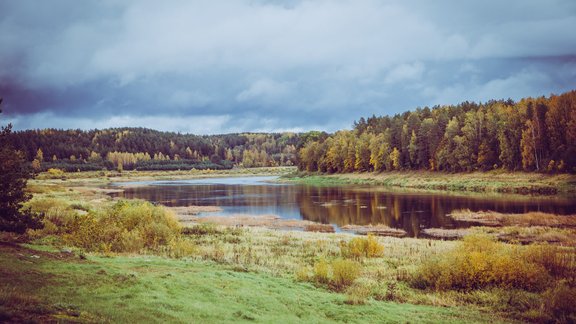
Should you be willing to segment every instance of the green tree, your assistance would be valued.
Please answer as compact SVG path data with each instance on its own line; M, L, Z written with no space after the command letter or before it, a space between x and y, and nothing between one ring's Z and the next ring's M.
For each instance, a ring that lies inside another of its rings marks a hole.
M42 228L41 216L33 214L27 210L22 210L22 204L31 198L25 191L27 180L33 177L33 174L26 162L21 151L16 151L9 142L8 138L11 132L11 123L8 126L0 128L0 231L4 231L20 233L24 233L27 228Z
M370 139L371 135L367 133L362 133L358 139L355 147L356 151L355 152L355 170L360 171L370 171L371 167L370 160Z

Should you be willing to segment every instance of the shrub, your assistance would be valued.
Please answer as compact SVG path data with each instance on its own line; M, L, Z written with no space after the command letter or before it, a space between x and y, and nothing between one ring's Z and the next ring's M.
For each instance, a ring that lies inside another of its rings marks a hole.
M378 242L378 241L374 236L370 235L366 238L366 245L365 249L366 257L370 258L375 257L379 257L383 255L384 251L384 246Z
M378 241L373 235L369 235L366 237L356 237L351 240L347 243L343 242L341 244L341 252L343 256L357 260L361 259L363 257L369 258L382 256L384 251L384 246L378 242Z
M320 261L315 264L313 270L314 274L314 278L316 282L324 284L328 283L330 281L329 272L329 265L327 261L323 259L320 260Z
M55 179L63 177L65 175L65 171L55 168L49 168L46 172L47 178L51 179Z
M346 287L352 284L358 277L360 273L361 268L360 264L356 262L351 260L342 259L338 259L332 262L332 266L333 278L332 282L335 287L339 289Z
M545 287L550 277L545 267L525 257L525 253L520 246L513 246L495 242L492 237L476 235L466 237L460 245L454 250L436 258L428 260L422 264L412 278L411 283L414 287L424 289L429 287L439 290L453 289L464 290L479 289L492 286L506 288L517 288L532 291L540 291Z
M572 285L576 285L576 255L573 248L569 248L557 246L545 245L538 246L530 246L525 253L525 258L531 261L541 265L548 270L551 275L557 278L561 278L567 280Z
M169 252L170 256L176 258L180 258L190 256L195 254L198 250L196 245L192 241L185 239L179 238L174 240L169 243Z
M553 318L558 322L563 323L572 323L576 322L576 288L571 287L564 281L560 281L552 288L546 291L543 300L543 309L546 314L547 315Z
M28 208L34 213L45 215L42 221L43 225L43 229L31 231L32 236L59 235L66 233L68 229L74 221L75 217L78 216L76 211L64 201L52 198L47 198L43 199L33 199L28 204Z
M108 208L97 211L91 211L84 215L80 215L64 202L53 199L32 201L30 205L33 210L45 211L46 216L44 220L45 229L39 232L44 235L58 235L64 244L80 247L90 251L111 252L137 252L143 249L157 250L161 246L166 246L171 242L179 238L181 227L173 214L161 206L155 206L150 203L141 201L120 201Z
M308 281L311 279L310 276L310 270L308 266L301 266L296 270L295 275L295 277L297 281L301 281L303 282Z
M346 291L346 298L345 303L352 305L364 305L371 294L371 290L369 286L364 284L355 283L349 287Z
M197 236L206 235L211 235L209 236L222 234L222 230L221 232L214 224L208 223L200 223L202 224L198 224L187 227L183 227L181 231L183 235L199 235Z

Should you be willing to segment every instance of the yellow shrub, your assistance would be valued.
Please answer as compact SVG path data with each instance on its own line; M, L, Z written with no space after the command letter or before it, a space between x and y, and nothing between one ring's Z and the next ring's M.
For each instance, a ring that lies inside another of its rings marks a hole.
M576 288L571 287L563 281L561 281L545 292L543 300L543 309L546 314L560 323L573 323L576 319Z
M143 249L146 243L139 230L135 229L131 231L125 229L120 235L118 243L118 246L115 247L115 250L126 252L138 252Z
M353 305L364 305L371 294L371 290L369 286L362 284L355 283L349 287L346 291L346 298L345 303Z
M169 242L177 240L180 236L180 225L172 213L160 206L155 206L147 202L139 201L119 201L111 207L98 211L91 211L84 215L80 215L65 203L54 199L35 201L30 204L33 211L42 211L47 215L44 219L45 225L44 234L52 234L60 236L64 244L80 247L90 251L111 252L136 252L146 249L158 250L160 246L167 246Z
M171 241L168 246L170 256L175 258L179 258L191 256L197 253L197 247L192 241L185 239L179 238L181 239L176 239Z
M332 266L333 278L332 282L336 288L341 288L346 287L350 285L357 279L360 274L361 267L359 263L351 260L342 259L338 259L332 262Z
M47 179L56 179L61 178L65 175L65 171L55 168L51 168L47 170L45 174Z
M330 279L329 274L329 264L323 259L320 260L320 261L315 264L313 269L314 275L314 279L319 283L328 283Z
M421 265L412 279L413 286L420 288L433 288L438 290L455 289L463 290L478 289L494 286L505 288L515 288L538 292L544 288L550 277L545 267L525 257L522 247L498 243L488 236L469 236L456 249L443 255L425 262Z
M366 256L370 258L373 257L379 257L383 255L384 251L384 246L378 242L378 240L372 235L368 235L367 239L366 240Z
M529 246L524 253L523 257L546 268L551 275L557 278L563 278L576 285L576 255L574 248L546 245L539 246Z
M47 198L43 199L34 199L29 202L28 205L32 212L36 213L40 213L44 215L42 221L44 225L44 229L36 230L34 233L35 236L58 235L65 233L70 224L74 222L75 217L77 217L77 212L65 202L61 200L52 198Z
M363 257L369 258L382 256L384 251L384 246L378 242L378 241L373 235L369 235L366 237L356 237L351 240L347 243L343 242L341 244L341 252L343 256L357 260L361 259Z
M310 279L310 270L308 266L301 266L296 270L295 275L295 277L297 281L309 281Z

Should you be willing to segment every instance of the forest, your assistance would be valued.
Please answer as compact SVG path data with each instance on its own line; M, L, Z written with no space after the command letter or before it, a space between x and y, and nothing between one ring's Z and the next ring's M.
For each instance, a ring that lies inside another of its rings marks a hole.
M392 116L361 118L353 124L352 130L341 130L332 134L316 131L304 133L248 133L202 136L159 131L142 128L117 128L101 130L69 130L47 129L12 132L8 140L16 149L20 150L36 171L43 171L53 168L65 171L130 170L228 169L234 166L254 167L298 165L300 170L332 173L401 170L425 170L451 172L485 171L499 169L518 171L561 173L576 173L576 90L562 94L536 98L524 98L517 102L510 100L493 100L485 103L463 102L462 104L419 108Z
M202 136L158 131L142 128L116 128L101 130L65 130L51 129L18 131L11 133L8 140L15 148L24 153L26 158L37 171L44 171L52 168L70 172L76 171L115 170L165 170L208 169L227 169L235 165L246 167L287 166L296 164L296 147L300 140L299 134L290 133L275 133L271 134L251 133Z
M576 90L562 94L536 98L525 98L517 102L510 100L491 101L484 103L464 102L457 105L426 107L391 116L362 118L354 123L353 130L341 130L330 136L321 134L306 143L300 148L298 165L300 170L333 173L396 170L426 170L452 172L485 171L499 169L514 171L576 173Z

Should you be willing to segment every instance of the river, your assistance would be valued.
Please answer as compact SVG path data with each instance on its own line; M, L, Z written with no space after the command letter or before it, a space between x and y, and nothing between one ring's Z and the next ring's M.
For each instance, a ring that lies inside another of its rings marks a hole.
M381 224L405 230L409 236L418 237L423 228L460 228L470 226L468 223L458 222L447 216L454 210L467 209L474 211L495 211L505 213L522 213L536 211L566 215L576 213L576 200L572 197L548 197L488 194L444 193L394 190L386 187L362 186L344 186L322 187L280 183L274 181L278 177L230 177L167 181L149 181L122 183L114 184L126 188L123 192L111 194L118 197L143 199L168 206L218 206L223 210L216 215L248 214L253 215L277 215L283 218L302 219L334 225L338 228L348 224L364 225L371 224Z

